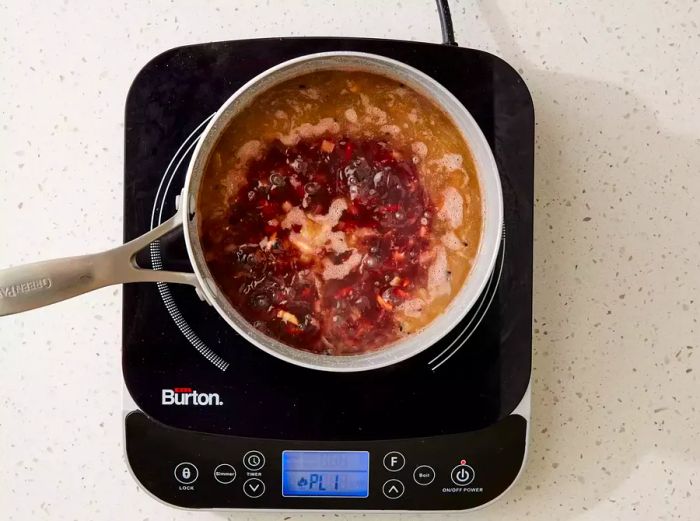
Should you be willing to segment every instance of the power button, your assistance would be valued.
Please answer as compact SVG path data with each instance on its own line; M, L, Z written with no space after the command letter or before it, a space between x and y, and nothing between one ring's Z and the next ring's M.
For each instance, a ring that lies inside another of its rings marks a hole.
M461 486L465 486L469 484L474 480L475 474L473 468L468 465L461 464L454 467L451 472L451 479L455 485Z

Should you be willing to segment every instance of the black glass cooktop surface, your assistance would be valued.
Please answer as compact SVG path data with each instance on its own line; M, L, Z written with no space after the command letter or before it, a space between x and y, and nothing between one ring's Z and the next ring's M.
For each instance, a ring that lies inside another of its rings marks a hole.
M139 407L152 418L167 425L205 432L274 439L360 440L420 437L463 432L485 427L510 414L526 392L531 368L533 171L534 116L530 95L520 76L505 62L483 51L433 44L382 40L335 38L287 38L222 42L175 48L156 57L143 68L132 84L126 104L125 127L124 239L131 240L173 215L192 150L208 119L234 91L254 76L279 62L313 52L347 50L375 53L403 61L434 77L460 99L478 122L494 152L502 180L505 206L505 232L493 277L475 307L455 330L423 353L397 365L371 371L339 374L312 370L285 363L256 348L230 329L223 319L188 286L157 284L130 284L123 289L123 373L128 390ZM143 251L138 260L141 265L191 271L181 233L174 233ZM189 389L220 395L221 406L182 406L162 404L163 390Z

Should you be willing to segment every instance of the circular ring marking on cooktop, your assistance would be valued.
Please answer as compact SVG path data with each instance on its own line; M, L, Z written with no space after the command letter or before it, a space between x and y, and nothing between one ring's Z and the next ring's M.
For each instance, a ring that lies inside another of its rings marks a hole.
M436 370L446 362L462 348L473 334L481 323L492 303L498 290L502 274L504 262L506 246L506 231L504 225L502 233L502 237L499 255L495 266L485 289L480 297L474 313L469 321L464 328L448 346L432 359L428 363L432 371Z
M163 212L173 180L182 166L188 164L185 160L191 153L198 141L206 125L214 115L213 113L202 121L187 137L179 147L171 159L162 177L155 195L151 216L151 229L157 226L163 222ZM210 362L224 372L229 367L229 363L213 351L193 330L184 317L174 300L168 284L159 282L157 287L166 309L178 328L192 346ZM150 244L150 253L153 270L162 270L163 266L160 245L158 240Z

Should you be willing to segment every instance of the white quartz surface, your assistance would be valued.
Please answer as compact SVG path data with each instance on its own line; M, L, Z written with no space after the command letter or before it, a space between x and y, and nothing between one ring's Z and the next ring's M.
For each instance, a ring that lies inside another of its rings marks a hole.
M532 90L537 114L533 406L531 453L522 479L498 504L463 517L476 520L575 520L698 519L700 508L700 123L700 5L697 1L517 0L451 1L459 44L484 49L504 57L520 71ZM123 116L125 94L136 72L153 56L173 46L216 40L289 35L342 35L438 41L440 32L433 0L353 1L47 1L8 0L0 4L0 266L94 251L116 244L121 239ZM0 520L111 520L224 519L225 514L185 512L166 507L145 494L126 471L121 448L120 288L108 288L49 308L0 319ZM228 519L318 519L322 515L233 513Z

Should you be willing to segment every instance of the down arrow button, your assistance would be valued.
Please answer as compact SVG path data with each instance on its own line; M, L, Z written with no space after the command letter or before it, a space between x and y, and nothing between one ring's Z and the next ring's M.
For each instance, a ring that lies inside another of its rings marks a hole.
M265 491L265 485L263 481L257 478L249 478L243 485L243 490L246 495L251 498L257 498L263 495Z

